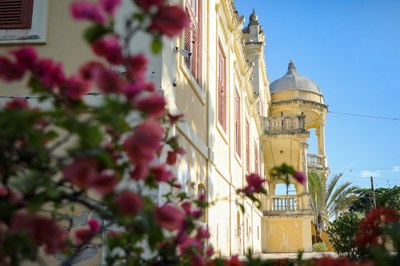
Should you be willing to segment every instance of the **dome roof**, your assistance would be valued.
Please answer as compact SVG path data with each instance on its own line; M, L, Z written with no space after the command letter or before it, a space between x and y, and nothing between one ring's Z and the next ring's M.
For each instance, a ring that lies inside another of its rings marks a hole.
M301 90L310 91L316 93L321 94L321 92L317 85L310 79L302 76L299 74L297 72L293 62L291 60L288 66L288 70L286 74L281 78L276 80L270 84L270 92L271 94L287 90Z

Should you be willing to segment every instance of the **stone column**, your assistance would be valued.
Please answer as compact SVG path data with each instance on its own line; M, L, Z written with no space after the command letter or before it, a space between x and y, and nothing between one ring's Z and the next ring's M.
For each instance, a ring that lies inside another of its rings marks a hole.
M323 167L326 167L327 163L326 162L325 143L325 137L324 122L321 122L319 126L316 131L316 132L318 139L318 154L322 156L323 156Z
M302 170L304 173L306 177L306 181L304 185L303 186L303 193L307 193L309 192L308 183L308 174L307 157L307 150L309 145L305 142L301 142L300 145L300 156L302 163Z

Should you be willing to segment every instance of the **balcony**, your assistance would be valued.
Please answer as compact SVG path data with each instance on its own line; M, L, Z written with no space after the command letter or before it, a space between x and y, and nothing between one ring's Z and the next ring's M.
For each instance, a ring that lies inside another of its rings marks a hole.
M310 204L308 195L274 195L270 196L262 198L262 208L264 216L287 215L297 215L310 212Z
M294 116L280 116L264 117L263 124L264 133L268 135L290 134L307 133L307 131L305 128L305 115L296 115Z
M326 157L321 155L313 154L307 154L307 164L309 168L318 169L323 169L327 168L327 166Z

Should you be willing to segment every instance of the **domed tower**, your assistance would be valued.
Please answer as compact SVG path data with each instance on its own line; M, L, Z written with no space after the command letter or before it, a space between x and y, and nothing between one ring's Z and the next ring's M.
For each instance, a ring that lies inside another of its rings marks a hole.
M310 79L298 74L294 62L290 61L285 75L270 84L271 104L270 102L269 116L264 118L263 125L263 136L262 140L266 171L268 173L272 167L285 163L306 174L311 170L317 171L321 174L327 176L329 172L327 165L325 149L325 133L324 128L327 111L327 107L324 102L324 98L318 86ZM312 251L311 222L313 217L310 206L310 197L308 189L308 182L302 185L292 179L289 189L282 189L283 181L277 180L270 180L268 189L269 194L263 201L263 220L265 232L264 251L269 252L295 252L299 250ZM310 129L315 129L318 145L318 154L307 154ZM284 238L285 244L281 245Z

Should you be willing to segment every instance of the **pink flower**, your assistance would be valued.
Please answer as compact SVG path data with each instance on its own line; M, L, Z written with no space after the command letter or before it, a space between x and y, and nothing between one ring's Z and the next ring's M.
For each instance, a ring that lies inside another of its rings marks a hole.
M144 203L142 197L139 195L135 193L126 190L121 192L114 196L113 201L116 207L122 214L127 215L131 215L131 216L135 215L144 207Z
M143 80L147 69L148 60L146 56L142 54L138 54L133 56L130 58L130 71L133 77L137 80Z
M180 228L184 220L184 214L182 210L178 207L170 203L166 204L161 207L156 208L154 217L156 222L161 226L167 230L172 231L176 230Z
M48 218L37 215L20 212L14 215L11 221L11 231L14 233L24 232L28 233L36 244L44 246L44 249L47 254L54 254L61 251L66 247L67 234L68 233L61 228L52 220Z
M135 0L135 2L138 6L147 11L152 7L154 7L158 8L164 4L164 0Z
M63 173L66 179L70 181L73 184L81 188L90 188L93 182L99 174L98 171L98 162L92 158L87 157L85 158L79 158L64 168Z
M0 78L4 80L9 82L18 80L22 78L25 72L25 69L19 65L14 63L8 59L4 57L0 57Z
M16 98L7 102L4 108L10 110L27 109L29 108L29 105L27 100L20 98Z
M43 85L49 88L53 88L54 86L58 86L65 82L66 79L65 76L62 65L55 62L51 59L42 59L38 61L33 70L33 74L41 81Z
M61 89L61 93L65 96L71 100L79 101L86 93L90 91L90 83L80 77L75 75L76 76L71 76L64 84Z
M165 107L166 103L164 96L160 94L156 93L147 93L142 96L142 97L138 96L134 101L134 106L140 110L141 111L151 116L153 116L158 117L163 115L165 111Z
M205 228L202 226L200 226L197 230L196 239L200 241L201 240L205 239L209 239L210 238L210 234L207 228Z
M263 191L262 182L263 184L266 180L265 179L261 179L257 174L251 174L247 176L246 175L246 180L248 184L248 186L253 188L254 192L261 192Z
M106 18L103 10L100 8L95 4L88 1L79 1L81 2L76 2L72 3L70 9L72 17L77 20L87 20L91 21L96 22L103 25L106 24Z
M206 248L205 253L207 257L211 257L214 253L214 250L212 246L210 246Z
M188 235L183 235L178 244L178 248L179 248L181 254L188 254L193 253L194 250L201 250L202 246L202 242L197 239L192 237L186 236Z
M293 178L297 180L299 183L304 184L306 181L306 177L304 173L302 172L297 171L293 174Z
M111 36L106 36L99 39L98 39L92 43L92 48L96 55L101 56L107 59L107 61L113 64L119 65L123 62L123 58L122 49L118 39L115 35L109 35Z
M181 155L185 154L185 150L181 147L178 147L172 151L168 151L167 156L167 161L166 159L167 164L172 165L174 165L176 163L177 159L177 155L179 154Z
M236 255L234 256L233 256L228 260L225 261L225 266L244 266L244 264L240 262L238 256Z
M179 6L162 6L154 17L152 23L149 28L149 31L153 32L157 32L161 34L167 35L169 37L174 37L180 34L183 29L189 25L189 18L186 12Z
M116 73L112 71L107 69L103 69L95 78L95 81L97 86L102 92L107 93L116 93L122 91L122 82L120 78Z
M150 173L152 173L155 177L158 182L167 182L176 178L175 176L172 172L167 169L165 164L161 164L156 166L155 166L150 169Z
M112 192L118 183L118 179L116 175L110 172L104 171L94 179L90 185L90 187L97 191L100 194L104 196Z
M17 50L12 51L12 54L16 57L18 65L24 69L27 69L32 70L34 67L38 59L38 56L36 51L33 47L29 46L28 47L24 47Z
M86 80L88 80L97 79L99 75L101 75L105 69L105 66L101 63L94 61L89 61L82 66L79 71L81 76Z
M116 10L121 3L121 0L100 0L100 4L103 10L105 10L109 15L114 16L116 11Z
M128 155L130 159L134 162L147 162L151 161L155 158L157 153L161 147L161 141L164 136L164 130L158 121L152 119L148 119L143 122L134 128L134 133L125 140L123 144L123 149Z
M182 118L185 116L183 114L171 115L173 114L168 114L169 121L170 125L173 125L177 123L175 122L177 122Z
M87 229L79 229L75 231L75 240L76 244L80 245L86 243L90 242L91 240L95 235L95 234L99 232L101 227L100 228L100 223L96 220L94 219L92 219L88 221L89 228Z
M207 265L205 260L202 256L198 254L194 254L191 259L191 266L205 266Z
M149 167L148 162L136 162L134 170L130 173L130 177L135 180L141 180L146 179L149 173Z

